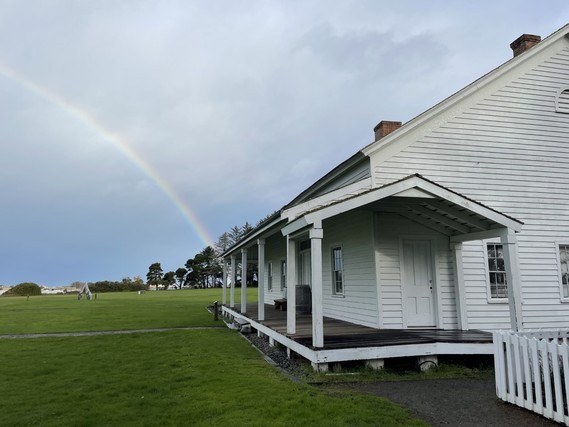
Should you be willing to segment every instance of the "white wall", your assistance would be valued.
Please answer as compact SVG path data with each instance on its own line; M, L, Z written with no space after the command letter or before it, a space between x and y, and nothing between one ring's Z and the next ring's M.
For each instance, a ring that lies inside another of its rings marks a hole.
M371 212L355 211L340 215L323 222L324 237L322 242L324 315L330 317L354 323L372 327L378 327L377 295L374 251L373 228L373 216ZM331 260L331 253L332 247L338 244L342 246L344 271L344 296L333 295Z
M281 261L286 259L286 240L279 231L278 233L266 239L265 244L265 277L264 281L265 293L265 304L273 304L275 299L279 299L286 297L283 293L280 280L281 276ZM268 262L273 262L273 284L271 292L268 289Z
M381 213L376 216L376 232L378 259L380 267L379 278L380 282L381 326L388 329L396 329L405 327L403 306L400 243L402 238L424 238L432 240L432 251L434 259L435 277L434 295L437 314L437 326L444 329L457 329L456 301L452 258L452 254L449 249L449 242L447 237L417 223L395 214Z
M561 40L549 52L543 51L540 57L541 64L529 66L525 63L497 81L491 94L470 106L465 98L464 105L454 109L454 116L436 117L424 126L429 131L398 153L387 159L381 157L381 151L374 154L372 173L375 185L382 185L416 173L524 222L522 233L518 235L523 306L524 328L569 327L569 302L561 302L555 241L569 241L569 114L555 112L555 95L560 88L569 87L569 50L566 40ZM481 242L464 245L465 282L468 305L469 327L488 329L509 327L506 304L488 304L485 270L484 250Z

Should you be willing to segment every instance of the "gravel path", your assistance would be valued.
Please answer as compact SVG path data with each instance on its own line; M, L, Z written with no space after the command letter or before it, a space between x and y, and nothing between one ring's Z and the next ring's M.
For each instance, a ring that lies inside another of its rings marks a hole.
M322 390L347 390L371 394L386 398L409 409L413 415L427 422L433 426L498 426L502 427L555 426L559 425L527 410L504 402L496 397L494 379L449 379L445 380L418 380L384 381L320 385ZM254 334L244 336L263 353L268 361L279 368L293 381L303 383L306 379L307 374L300 361L288 359L285 351L279 347L270 347L267 341Z
M559 426L557 424L529 411L504 402L496 397L494 380L460 379L450 379L448 380L391 381L384 381L371 383L347 384L324 387L332 389L349 390L381 396L410 409L415 416L424 420L433 426L498 426L502 427L547 426Z
M206 327L187 327L143 329L127 330L97 331L60 332L52 333L40 333L18 334L6 334L0 335L0 339L26 339L35 338L58 337L85 336L108 335L130 334L135 333L158 332L180 330L198 330L215 329L226 328L223 326L213 326L209 327L205 326Z

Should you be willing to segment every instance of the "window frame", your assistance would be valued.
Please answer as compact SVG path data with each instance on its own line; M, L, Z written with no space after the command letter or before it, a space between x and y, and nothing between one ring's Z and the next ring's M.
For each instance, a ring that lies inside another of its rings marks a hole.
M330 269L331 273L332 295L339 297L345 297L345 289L346 281L345 274L344 257L343 244L334 244L330 246L330 263L331 261ZM335 251L340 250L340 261L341 265L339 270L335 270L336 264ZM338 291L337 286L337 279L336 272L341 271L341 291Z
M267 287L268 291L272 291L273 289L273 265L272 261L268 261L267 266Z
M485 279L487 290L487 303L508 303L508 299L507 295L508 289L507 275L505 269L503 272L505 277L506 283L506 297L496 297L492 296L492 285L490 281L490 273L488 251L488 245L498 245L502 246L502 251L504 246L500 239L490 239L488 240L483 240L484 267L485 271Z
M287 273L286 269L287 269L286 263L286 259L281 259L280 268L281 268L280 277L280 289L283 290L286 288L287 282Z
M564 296L564 291L563 278L561 258L561 247L565 246L569 253L569 241L557 241L553 244L555 244L555 251L558 273L558 279L560 295L560 301L565 303L569 303L569 282L567 285L567 292L568 296ZM569 260L568 262L568 270L569 268Z

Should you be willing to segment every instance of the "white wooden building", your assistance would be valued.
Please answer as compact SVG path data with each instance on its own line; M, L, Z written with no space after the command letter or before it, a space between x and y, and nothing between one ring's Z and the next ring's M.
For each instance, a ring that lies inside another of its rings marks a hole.
M236 303L232 289L223 299L225 314L249 320L257 330L311 360L316 367L334 361L448 353L492 353L491 343L459 343L399 345L327 349L326 318L377 330L432 330L457 331L569 327L569 25L541 41L538 36L524 35L511 44L515 57L407 123L381 121L375 129L375 141L332 170L225 253L228 273L235 274L237 262L258 264L259 303L249 317L246 299ZM299 344L297 326L296 289L304 291L308 285L312 303L310 344ZM269 306L282 297L287 299L286 331L264 324Z

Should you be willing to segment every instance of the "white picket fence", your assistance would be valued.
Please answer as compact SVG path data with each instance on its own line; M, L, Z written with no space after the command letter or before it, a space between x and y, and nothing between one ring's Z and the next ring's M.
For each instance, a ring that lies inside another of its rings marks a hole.
M535 330L522 332L504 331L497 331L493 333L496 388L498 398L535 412L555 421L563 423L569 426L569 414L567 408L569 392L569 347L568 342L569 330L558 330L552 331Z

